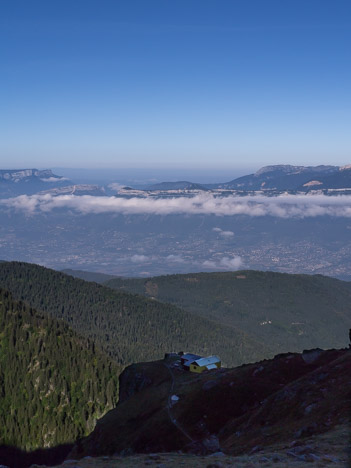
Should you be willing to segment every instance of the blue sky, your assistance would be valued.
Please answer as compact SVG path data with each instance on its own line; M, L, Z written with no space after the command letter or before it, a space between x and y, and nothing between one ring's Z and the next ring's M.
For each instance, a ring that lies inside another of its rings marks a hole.
M103 0L1 0L0 5L0 155L2 168L39 167L135 168L258 168L264 165L283 163L309 165L350 163L351 124L351 2L339 0Z

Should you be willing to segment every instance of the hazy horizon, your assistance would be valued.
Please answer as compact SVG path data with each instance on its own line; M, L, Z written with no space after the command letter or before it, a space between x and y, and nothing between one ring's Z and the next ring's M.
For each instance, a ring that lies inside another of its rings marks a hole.
M68 179L76 184L84 184L84 183L105 185L114 182L122 184L129 184L135 187L156 184L162 182L170 182L185 181L202 184L208 184L225 183L240 177L249 175L268 165L263 164L262 166L250 167L205 168L201 167L197 168L167 167L122 167L118 168L114 167L109 168L57 167L37 166L29 165L26 167L0 167L0 170L17 170L34 169L43 170L48 169L52 170L54 174ZM331 163L330 166L337 166Z

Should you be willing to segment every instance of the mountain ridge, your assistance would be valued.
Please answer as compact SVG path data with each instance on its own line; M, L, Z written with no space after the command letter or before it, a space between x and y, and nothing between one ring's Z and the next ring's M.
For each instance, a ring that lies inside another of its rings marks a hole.
M200 192L224 190L238 191L239 193L252 192L259 192L275 194L285 192L295 193L300 192L304 193L318 190L331 195L333 190L351 189L351 165L337 166L330 165L304 166L281 164L273 165L263 166L254 173L245 175L226 182L208 184L182 180L174 182L163 182L145 186L142 190L129 188L131 192L168 192L176 191L183 192ZM114 193L109 187L81 183L74 185L62 186L68 179L54 174L51 170L25 169L17 170L0 170L0 196L13 196L21 194L32 194L40 191L55 194L66 193L74 193L79 196L84 194L101 195ZM42 190L47 183L51 183L52 189ZM120 196L127 195L127 190L125 189L119 192Z
M233 190L241 192L253 192L262 191L267 193L274 192L307 192L317 189L326 191L330 189L346 189L351 188L351 165L339 166L326 165L310 166L282 165L273 165L265 166L253 173L236 178L228 182L207 184L198 184L191 182L164 182L146 187L144 190L184 190L188 189L209 190Z
M208 190L205 185L192 182L184 181L177 181L175 182L163 182L156 184L151 185L149 186L145 189L146 191L153 190L167 190L165 191L172 190L195 190L206 191Z
M271 166L266 166L260 169L253 174L243 176L223 184L218 184L216 188L229 189L234 189L244 191L270 191L274 190L281 191L308 191L310 187L305 185L312 181L321 179L325 181L321 183L324 189L333 188L328 186L328 177L333 176L337 183L338 188L347 188L351 187L351 172L346 171L341 177L340 166L303 166L281 165L275 165Z
M31 195L43 190L54 187L59 187L63 184L67 184L68 179L55 174L49 169L40 170L36 169L16 169L12 170L0 170L0 196L6 198L14 196L23 195L21 194Z
M54 174L51 169L37 170L39 169L17 169L11 170L0 170L0 179L2 179L11 182L17 182L24 179L28 179L36 177L43 179L50 179L52 178L63 179L63 178Z

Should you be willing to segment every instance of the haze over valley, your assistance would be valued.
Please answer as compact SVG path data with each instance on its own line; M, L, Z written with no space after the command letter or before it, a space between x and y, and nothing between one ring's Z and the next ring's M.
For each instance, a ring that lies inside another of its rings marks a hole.
M50 171L3 171L0 180L0 218L0 258L4 260L20 260L39 264L60 270L67 268L101 272L118 276L150 276L171 273L236 270L242 268L296 273L321 274L344 279L351 278L351 245L348 241L351 227L351 171L350 167L324 166L309 168L282 165L264 168L250 176L237 178L231 182L205 185L194 182L174 182L145 186L143 190L124 186L117 182L104 185L78 184Z

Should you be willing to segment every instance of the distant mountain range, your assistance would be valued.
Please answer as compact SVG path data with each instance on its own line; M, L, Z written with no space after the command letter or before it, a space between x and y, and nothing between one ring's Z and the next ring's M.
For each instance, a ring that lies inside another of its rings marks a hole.
M242 192L257 192L268 193L290 192L333 191L337 191L351 189L351 165L342 167L336 166L310 166L274 165L264 167L257 171L256 173L240 177L228 182L215 184L195 184L191 182L165 182L147 187L146 190L228 190Z
M25 183L41 180L39 181L46 182L56 182L63 179L68 180L54 174L53 174L51 170L24 169L22 170L0 170L0 178L1 182L12 182L16 183L23 182L27 182Z
M166 191L173 190L200 190L204 191L209 190L203 185L201 185L196 183L185 181L180 181L176 182L165 182L148 186L147 189L148 190Z
M106 195L103 187L99 187L98 185L84 184L79 184L77 185L73 185L51 188L51 189L39 192L41 195L49 194L53 196L66 195L74 195L78 196L85 195L98 196L102 196Z
M68 179L55 174L50 170L25 169L21 170L0 170L0 197L9 197L24 194L30 195L40 191L49 189L53 187L59 187L67 184Z
M85 184L77 184L63 177L53 174L51 170L26 169L22 170L0 170L0 197L9 197L24 194L30 195L38 192L55 196L68 194L100 196L107 195L113 195L125 197L156 195L180 196L209 191L220 192L232 192L240 194L251 193L260 193L271 195L287 192L292 193L303 192L301 193L315 192L328 194L341 193L351 193L351 165L343 166L322 165L316 166L271 165L263 167L255 173L240 177L228 182L213 184L200 184L189 181L163 182L146 186L142 189L127 187L121 187L115 190L111 189L111 184L104 186Z
M0 197L11 197L24 194L29 195L38 193L42 195L48 194L54 196L65 195L69 195L73 194L78 196L83 195L101 196L106 195L105 188L97 185L87 184L75 184L70 180L64 177L59 176L55 174L50 170L25 169L23 170L0 170Z
M351 165L342 167L336 166L319 166L311 167L284 165L277 165L273 166L267 166L260 169L256 173L238 178L226 183L217 185L211 187L216 188L230 189L248 191L270 191L274 190L281 191L300 191L307 192L313 190L338 189L347 188L351 188Z

